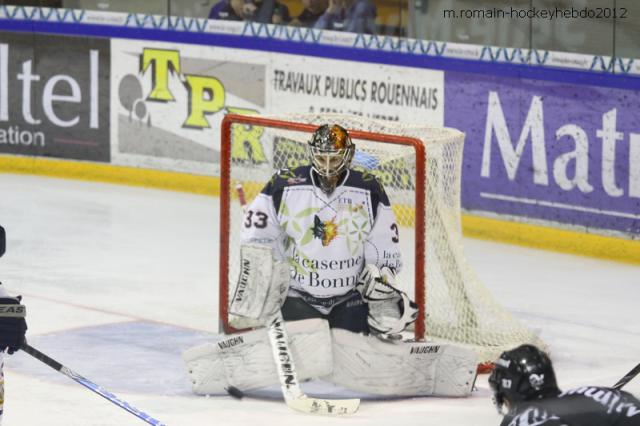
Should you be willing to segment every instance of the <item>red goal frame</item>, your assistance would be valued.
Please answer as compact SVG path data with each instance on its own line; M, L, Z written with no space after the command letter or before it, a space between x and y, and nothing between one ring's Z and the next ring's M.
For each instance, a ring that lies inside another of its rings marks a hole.
M219 266L219 315L223 330L226 335L242 331L231 326L229 322L229 256L239 256L239 253L229 253L230 236L231 180L231 129L233 124L253 125L311 133L317 129L318 125L287 121L256 116L232 114L227 114L222 121L221 128L220 167L220 227ZM415 301L419 307L418 317L415 324L415 339L423 339L425 335L425 290L426 286L425 267L426 247L425 238L426 154L424 144L420 139L402 136L368 132L352 129L347 129L352 139L362 139L370 141L409 146L413 148L416 156L415 195Z

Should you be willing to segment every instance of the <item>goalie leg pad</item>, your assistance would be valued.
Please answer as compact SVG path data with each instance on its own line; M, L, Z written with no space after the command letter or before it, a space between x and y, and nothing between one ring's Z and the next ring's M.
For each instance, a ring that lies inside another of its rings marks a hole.
M331 382L352 390L382 395L416 396L449 396L460 397L470 395L476 374L477 357L474 351L462 347L446 344L400 342L395 344L384 342L372 336L367 336L339 329L332 329L334 370L326 379Z
M197 346L184 351L183 356L194 393L204 395L225 393L225 388L231 385L241 390L248 390L278 384L278 377L267 332L264 328L225 338L218 342ZM296 365L299 380L315 378L329 374L332 369L331 337L327 321L320 319L310 319L307 320L287 322L286 325L290 340L291 349Z

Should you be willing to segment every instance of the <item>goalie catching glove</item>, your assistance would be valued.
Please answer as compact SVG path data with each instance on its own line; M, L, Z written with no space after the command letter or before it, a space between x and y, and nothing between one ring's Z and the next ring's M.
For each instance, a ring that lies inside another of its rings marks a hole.
M367 264L361 274L359 282L356 288L360 293L369 306L368 324L373 332L384 335L400 333L409 325L416 321L418 313L418 306L403 292L395 287L395 277L392 271L387 266L379 269L374 264Z

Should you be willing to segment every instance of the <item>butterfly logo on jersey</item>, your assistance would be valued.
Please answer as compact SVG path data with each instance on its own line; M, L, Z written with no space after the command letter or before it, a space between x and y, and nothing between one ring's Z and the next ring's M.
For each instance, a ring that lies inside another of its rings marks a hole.
M314 237L321 240L323 246L328 246L334 238L338 236L338 225L334 222L335 218L323 222L316 214L314 217L314 224L312 230Z

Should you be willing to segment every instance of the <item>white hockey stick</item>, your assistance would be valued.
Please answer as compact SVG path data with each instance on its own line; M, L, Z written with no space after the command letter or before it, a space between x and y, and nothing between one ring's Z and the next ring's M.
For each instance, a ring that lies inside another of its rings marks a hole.
M278 310L276 314L271 320L268 326L268 333L281 387L286 404L294 410L309 414L330 415L346 415L355 413L359 409L360 399L349 399L333 400L316 398L312 398L304 394L300 388L291 351L289 346L287 334L281 312Z
M268 335L283 395L286 403L291 409L309 414L330 415L345 415L354 413L359 409L360 399L327 400L309 397L303 393L299 385L293 357L289 346L289 342L281 311L279 309L268 324ZM246 211L247 203L245 194L242 185L238 184L235 188L244 212ZM231 392L235 392L235 387Z

